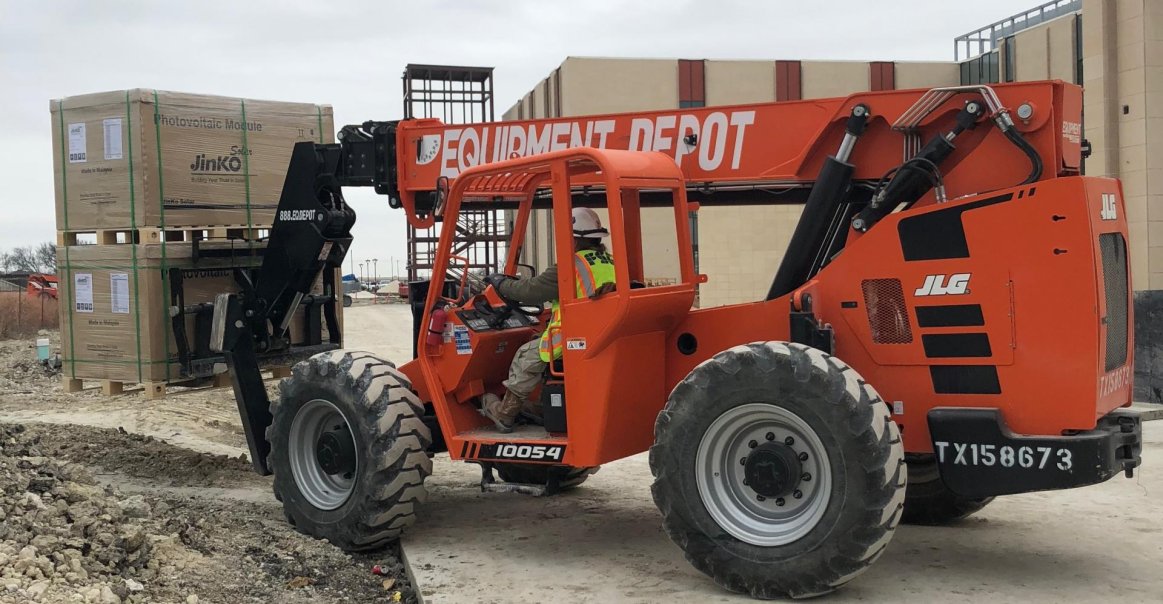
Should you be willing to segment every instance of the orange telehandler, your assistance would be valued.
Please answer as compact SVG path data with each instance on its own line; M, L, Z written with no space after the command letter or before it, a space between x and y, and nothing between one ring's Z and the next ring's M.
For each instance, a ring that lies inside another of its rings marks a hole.
M1132 335L1125 219L1117 180L1082 176L1081 89L1059 81L856 94L846 98L455 126L428 120L367 123L342 129L338 143L296 145L261 270L238 273L242 293L220 295L215 303L210 345L226 357L256 470L274 474L274 490L296 528L350 550L373 549L398 538L423 500L434 453L482 465L482 488L549 494L577 486L600 465L649 450L653 494L667 532L693 565L727 589L760 597L805 597L830 592L865 570L883 552L900 520L940 524L972 514L998 495L1090 485L1133 470L1140 462L1141 428L1137 417L1118 408L1131 404ZM571 209L584 206L605 209L617 274L613 292L579 297L571 261L558 268L563 358L549 364L540 393L543 415L503 434L477 412L482 394L499 393L515 350L547 329L547 310L504 299L492 285L478 283L452 251L452 228L443 229L431 281L412 283L417 357L399 367L368 353L331 350L296 365L273 404L264 391L255 356L285 346L287 320L321 271L342 265L355 216L342 197L341 186L373 186L416 225L453 224L465 207L515 210L504 273L515 276L533 210L551 211L555 257L572 257ZM803 213L764 301L713 308L693 309L697 288L708 280L694 269L689 215L702 206L803 202ZM674 282L645 287L644 208L670 208L679 276Z

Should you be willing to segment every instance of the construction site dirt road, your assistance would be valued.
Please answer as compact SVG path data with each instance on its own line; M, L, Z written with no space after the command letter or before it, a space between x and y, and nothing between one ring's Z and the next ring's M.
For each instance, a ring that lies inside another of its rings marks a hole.
M0 342L0 475L5 485L0 500L0 602L321 602L410 600L444 602L743 601L724 592L688 565L666 536L649 493L650 474L644 454L608 465L576 491L548 498L480 493L476 466L435 458L429 501L402 543L418 588L413 590L395 552L356 557L297 533L283 521L268 480L252 474L232 394L228 389L190 391L152 402L134 392L108 398L93 390L68 395L36 365L33 341ZM880 564L832 598L854 600L1042 602L1163 599L1163 577L1156 571L1163 549L1163 437L1153 421L1144 428L1143 464L1134 480L1115 480L1092 488L1002 497L971 518L948 528L902 526ZM347 346L403 361L411 356L411 317L405 305L375 305L347 309ZM70 530L78 521L91 528L78 539ZM371 573L375 563L388 568L387 577Z

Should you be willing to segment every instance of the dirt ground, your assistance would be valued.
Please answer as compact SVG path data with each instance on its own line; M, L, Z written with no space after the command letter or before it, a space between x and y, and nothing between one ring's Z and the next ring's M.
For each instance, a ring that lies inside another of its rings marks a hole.
M93 390L68 395L33 362L32 340L0 343L0 602L178 602L305 602L392 601L397 590L403 602L421 594L426 602L577 602L738 601L692 569L663 532L649 493L649 473L644 455L609 464L573 493L541 499L509 494L481 494L477 467L436 457L429 498L403 545L419 588L414 594L396 554L357 558L291 530L265 479L251 473L231 391L190 391L152 402L135 392L108 398ZM1163 601L1163 462L1163 422L1147 423L1143 468L1132 481L1118 478L1097 487L1000 498L970 520L949 528L902 527L877 565L832 598L840 600L969 601ZM411 320L406 305L348 308L348 346L398 360L411 358ZM390 589L369 568L382 563L394 572Z
M231 390L188 390L158 401L147 401L138 391L107 398L94 388L73 395L62 392L59 377L45 372L36 362L32 340L0 342L0 538L0 603L17 602L265 602L408 602L416 600L397 550L352 557L327 543L297 533L287 524L271 490L271 480L252 473ZM381 565L384 575L372 574L372 565Z

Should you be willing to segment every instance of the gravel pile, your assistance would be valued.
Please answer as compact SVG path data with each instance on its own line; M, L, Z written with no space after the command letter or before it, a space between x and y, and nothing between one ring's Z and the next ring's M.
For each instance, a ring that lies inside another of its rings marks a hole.
M11 424L0 431L0 484L3 490L0 499L0 597L16 601L38 600L68 594L68 600L99 603L148 602L143 585L160 580L187 552L164 535L152 534L148 521L153 511L142 495L121 498L111 489L101 489L83 469L43 456L42 451L24 437L24 426Z
M35 338L24 340L0 340L0 392L15 394L33 394L52 387L55 381L59 381L59 372L46 367L36 359L36 351ZM54 351L59 348L59 332L45 332L37 337L50 337Z
M55 427L9 424L0 428L0 602L86 602L108 604L168 602L384 602L415 601L403 569L391 551L376 556L351 556L326 543L299 534L286 524L277 505L174 496L162 490L126 495L112 485L102 486L86 466L63 460L60 439L47 437ZM125 447L117 455L140 455L133 450L156 447L158 443L113 430L93 430L91 435L72 425L70 435L78 441L94 440L111 448ZM101 451L79 444L67 449L77 461L81 450L99 465ZM371 573L372 564L382 565L388 578ZM241 460L228 460L228 465L242 465ZM160 468L169 467L161 453ZM113 442L113 436L122 436L124 443Z

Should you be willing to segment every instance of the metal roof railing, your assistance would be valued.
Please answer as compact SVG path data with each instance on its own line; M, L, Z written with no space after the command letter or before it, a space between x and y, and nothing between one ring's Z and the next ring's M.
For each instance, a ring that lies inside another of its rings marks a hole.
M1055 0L1009 17L955 38L955 60L959 61L975 57L992 51L1001 39L1061 16L1082 11L1082 0Z

